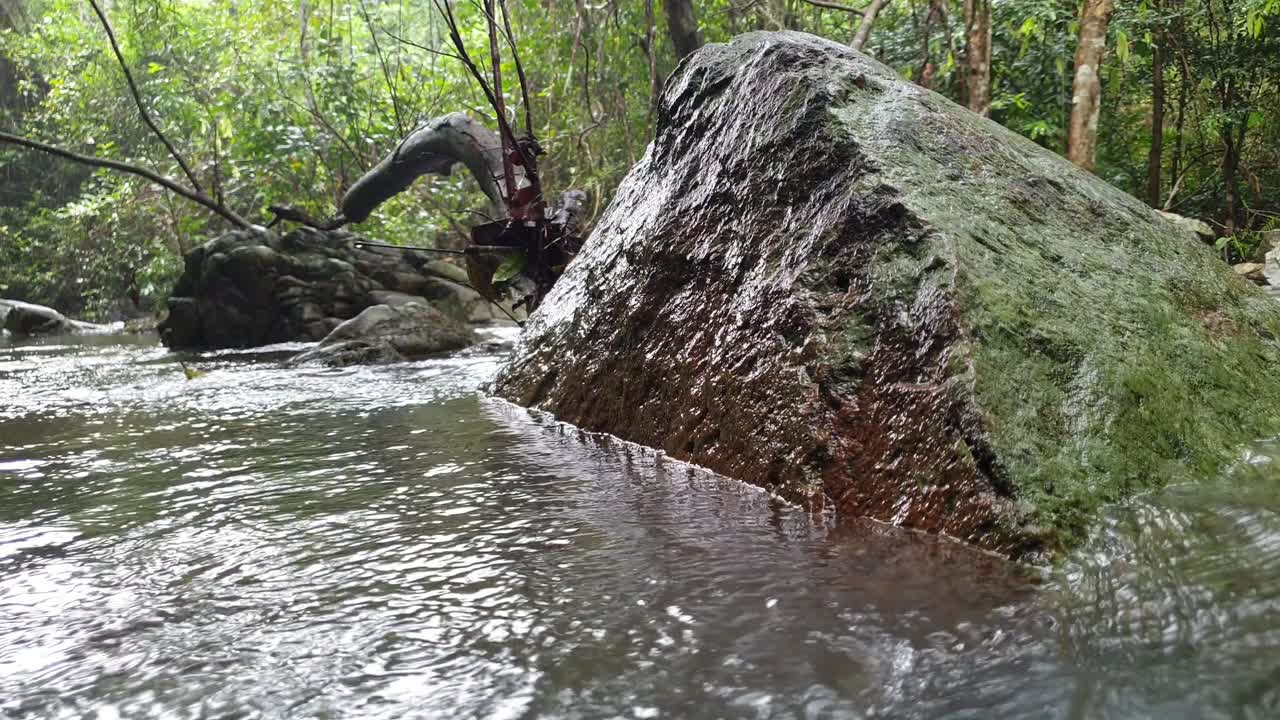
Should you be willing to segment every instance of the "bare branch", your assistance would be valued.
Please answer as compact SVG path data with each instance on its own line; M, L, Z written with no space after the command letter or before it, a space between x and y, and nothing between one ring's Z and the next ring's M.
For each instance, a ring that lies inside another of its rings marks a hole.
M528 82L517 49L512 30L505 0L497 0L501 11L507 43L511 50L519 81L521 93L525 111L526 133L530 138L534 137L533 123L531 111L532 107L528 92Z
M459 59L477 81L490 104L497 112L496 120L503 143L520 154L528 168L528 162L523 149L517 140L504 112L501 111L502 104L467 51L456 18L453 14L451 0L432 0L444 18L449 32L451 41L459 56Z
M178 164L196 192L203 194L202 189L192 170L153 120L145 107L139 90L120 50L113 30L107 17L96 0L89 0L90 5L99 19L108 37L112 49L125 76L132 96L143 120L167 149L172 157Z
M463 59L456 54L428 47L402 37L387 30L382 27L382 32L398 42L428 53L437 56L441 56L460 61Z
M85 155L37 141L0 131L0 142L12 144L43 152L86 165L111 169L139 176L163 187L174 193L205 207L241 229L247 229L251 227L250 223L232 211L216 202L202 192L186 188L152 171L133 165L117 161Z
M860 14L864 11L852 7L823 0L802 0L804 3L821 8L841 11L851 13Z
M399 98L397 90L397 81L393 79L380 45L377 39L377 30L363 0L360 0L358 7L369 31L376 55L386 83L392 104L393 113L397 128L401 136L405 135L406 130L402 120Z
M502 123L506 122L506 111L502 85L500 51L497 35L497 23L493 16L493 8L494 0L485 0L484 12L487 18L493 85L494 108ZM513 165L510 155L506 152L508 145L506 141L509 139L511 149L519 149L512 132L508 132L509 138L504 137L502 159L503 175L509 203L514 201L516 189Z

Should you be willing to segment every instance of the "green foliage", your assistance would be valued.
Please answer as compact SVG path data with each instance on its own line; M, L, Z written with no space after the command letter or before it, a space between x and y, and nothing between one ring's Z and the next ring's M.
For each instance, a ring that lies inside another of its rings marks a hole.
M493 274L492 282L496 284L510 281L518 275L525 266L525 256L523 252L507 254Z
M251 221L265 222L268 204L293 205L318 218L332 213L343 191L418 122L459 109L488 120L489 106L458 62L422 48L444 49L443 24L432 4L396 0L335 0L331 3L233 0L120 0L107 7L123 50L148 106L209 191ZM1119 4L1111 30L1104 82L1097 174L1135 194L1144 196L1150 132L1153 51L1164 37L1177 52L1162 69L1167 91L1161 189L1175 211L1225 225L1224 138L1243 137L1234 189L1239 207L1231 225L1248 233L1280 212L1280 0L1144 0ZM129 296L156 310L185 250L226 228L208 212L133 178L113 176L0 144L0 293L101 317ZM548 152L542 171L547 189L584 188L592 217L604 209L616 184L645 150L654 120L651 50L659 83L677 64L658 10L655 47L648 47L644 4L510 0L516 37L529 78L536 133ZM0 27L0 81L0 127L78 151L143 165L177 179L179 168L141 121L101 29L82 0L26 0L27 27ZM1044 146L1062 151L1066 142L1078 8L1074 0L1006 0L992 4L992 118ZM944 17L928 22L929 2L891 2L884 7L865 50L906 77L929 80L931 88L963 101L965 30L960 0L946 0ZM458 245L481 202L473 182L462 174L424 179L356 229L391 243ZM693 3L708 42L749 30L792 28L848 42L861 22L860 14L828 10L797 0L705 0ZM458 2L457 11L469 45L484 58L484 21L474 4ZM506 54L507 101L518 121L523 115L510 53Z

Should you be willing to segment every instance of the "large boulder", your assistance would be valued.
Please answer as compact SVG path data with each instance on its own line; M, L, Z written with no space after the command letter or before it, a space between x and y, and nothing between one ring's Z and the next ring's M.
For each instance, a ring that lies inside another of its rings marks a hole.
M1081 537L1098 505L1184 477L1205 477L1238 456L1244 442L1280 431L1280 306L1221 263L1193 233L1175 226L1136 200L1034 143L896 76L890 69L839 44L799 33L753 33L695 52L672 75L661 100L655 141L626 178L584 249L530 320L516 353L494 381L497 394L593 431L605 431L793 498L959 538L1016 557L1060 549Z
M466 321L473 313L476 293L458 282L458 274L436 256L415 251L354 244L361 239L348 232L298 228L286 234L248 230L228 233L192 250L184 257L184 271L168 301L169 315L159 328L163 342L170 347L187 348L249 347L289 341L315 341L323 338L343 322L354 317L366 308L383 303L387 292L435 307L457 320Z
M429 305L409 301L375 305L364 310L357 316L339 325L314 348L293 358L291 364L319 364L338 367L350 365L394 362L417 359L436 353L465 348L476 341L470 328Z

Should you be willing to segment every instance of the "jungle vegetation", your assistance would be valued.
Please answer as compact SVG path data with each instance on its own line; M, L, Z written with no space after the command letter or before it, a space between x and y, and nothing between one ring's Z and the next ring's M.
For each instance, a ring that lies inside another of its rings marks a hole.
M650 138L664 78L697 47L755 29L796 29L858 47L902 74L1050 148L1158 208L1205 220L1219 233L1218 250L1231 263L1261 255L1264 232L1280 227L1280 0L598 0L508 0L539 141L548 152L540 171L549 186L587 190L589 215L596 217ZM447 55L447 32L436 3L394 0L97 0L119 41L116 55L93 4L85 0L0 0L0 131L82 154L132 164L201 190L248 221L266 224L269 205L290 205L318 217L330 216L347 188L421 121L460 110L493 126L492 109L466 70ZM225 218L141 178L58 158L10 143L0 143L0 296L28 300L100 320L160 307L187 250L232 226ZM464 172L448 177L425 177L355 229L373 238L394 243L460 245L482 196ZM467 42L484 48L486 24L478 3L453 0ZM524 111L520 94L511 87L504 100L513 116ZM145 122L148 115L175 147L172 153ZM129 68L145 113L141 113L120 64Z

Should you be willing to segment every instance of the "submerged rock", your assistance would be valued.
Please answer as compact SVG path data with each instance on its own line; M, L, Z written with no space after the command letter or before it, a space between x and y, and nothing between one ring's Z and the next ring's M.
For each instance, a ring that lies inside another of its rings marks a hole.
M298 340L319 340L368 307L388 302L387 296L431 305L461 322L472 318L478 294L457 282L458 275L441 268L449 266L428 253L353 244L360 238L344 231L327 232L300 227L282 236L271 232L241 231L226 234L188 252L184 270L168 302L169 315L159 328L163 342L170 347L187 348L249 347Z
M290 360L290 364L319 364L334 366L396 362L417 359L431 354L464 348L476 341L472 331L456 319L447 316L435 307L420 302L399 302L369 307L353 318L339 325L314 348Z
M111 327L69 319L56 310L45 306L13 300L0 300L0 317L4 329L17 336L56 335L111 332Z
M1280 307L1216 259L1201 241L1129 196L1045 149L916 85L848 47L799 33L753 33L695 52L671 77L661 102L655 141L625 181L581 254L532 318L514 356L494 381L497 394L593 431L605 431L799 500L959 538L1015 557L1055 550L1080 539L1099 505L1184 477L1206 477L1237 456L1243 442L1280 431Z

